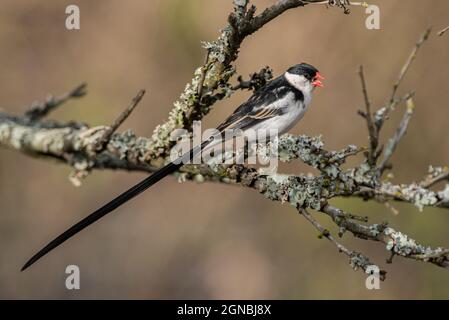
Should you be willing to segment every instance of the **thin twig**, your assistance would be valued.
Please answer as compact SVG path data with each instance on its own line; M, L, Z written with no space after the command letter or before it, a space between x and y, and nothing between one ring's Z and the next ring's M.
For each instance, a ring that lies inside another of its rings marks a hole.
M371 263L367 257L358 252L349 249L340 243L332 236L330 232L326 229L316 220L309 214L307 210L303 208L299 208L299 212L320 232L320 237L324 237L328 239L332 243L333 243L339 252L343 253L349 257L351 265L355 269L360 268L366 272L368 271L368 267L376 265ZM380 279L383 280L385 279L386 272L382 270L380 272ZM376 266L379 270L381 269Z
M386 148L385 147L384 156L379 166L380 173L383 173L386 168L386 166L391 157L400 141L406 132L407 129L414 110L414 102L411 96L407 101L407 106L400 124L392 138L390 139Z
M190 106L189 110L186 113L186 119L191 119L196 109L201 105L201 101L203 96L204 83L209 65L209 60L210 50L207 50L206 53L204 63L202 67L201 68L201 73L197 88L197 95L196 100L194 104Z
M404 78L417 56L417 54L422 45L428 38L432 28L428 28L421 36L415 45L411 53L406 62L402 68L399 74L398 78L393 86L392 93L388 103L387 103L386 107L382 108L375 113L380 117L375 121L378 132L379 132L385 121L388 117L389 113L394 109L398 102L396 97L397 91Z
M363 95L364 97L366 111L364 114L365 120L366 118L369 134L370 146L370 150L368 154L368 161L371 166L374 166L376 161L376 156L378 144L378 137L377 130L373 122L372 117L371 108L371 104L369 100L366 83L364 75L363 67L364 66L360 65L358 73L361 81Z
M422 45L428 38L430 34L432 28L428 28L421 36L420 38L416 44L409 57L401 70L397 80L394 85L390 99L390 105L395 100L396 94L398 89L404 78L411 66L413 62L416 58L418 52Z
M99 150L103 149L104 145L108 142L114 133L119 127L129 116L139 103L145 93L145 90L140 90L136 96L135 96L130 104L119 116L113 123L111 126L106 129L101 139L99 139L96 149Z
M205 58L204 64L201 70L201 74L200 79L198 83L197 93L198 95L198 101L201 101L202 96L203 86L205 79L207 71L209 64L209 60L210 50L207 50Z
M33 121L39 120L64 103L70 99L83 97L86 93L87 84L83 83L78 86L72 90L58 97L54 97L51 95L48 96L44 102L36 102L32 104L30 108L26 111L24 115L28 120Z
M319 224L317 220L316 220L310 215L306 209L300 207L299 212L320 232L320 236L327 238L330 241L336 246L339 251L345 254L349 257L350 257L352 253L353 252L341 244L331 235L329 231Z

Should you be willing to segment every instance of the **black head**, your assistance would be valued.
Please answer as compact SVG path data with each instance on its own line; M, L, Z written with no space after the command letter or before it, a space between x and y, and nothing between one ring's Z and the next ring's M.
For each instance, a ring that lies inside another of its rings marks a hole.
M318 73L319 74L318 70L314 67L313 66L306 63L302 63L291 67L286 71L292 74L301 75L303 76L310 81L313 81Z

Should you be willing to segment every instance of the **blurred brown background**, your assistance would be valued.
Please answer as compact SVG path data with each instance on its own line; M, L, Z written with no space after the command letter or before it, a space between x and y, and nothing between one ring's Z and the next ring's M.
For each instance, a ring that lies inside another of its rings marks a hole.
M251 190L216 184L178 183L171 177L66 243L23 274L18 271L27 258L53 237L100 205L142 178L145 174L95 171L79 189L68 182L69 167L30 157L0 148L0 298L273 298L278 299L327 298L449 298L449 271L430 265L396 257L392 265L385 265L387 254L382 245L354 239L348 234L342 241L350 247L362 251L388 270L387 279L376 292L365 290L365 274L352 271L345 256L338 253L328 241L317 239L317 232L288 205L273 203ZM136 0L126 2L117 0L71 1L3 0L0 11L0 108L9 113L21 113L34 99L42 99L48 92L59 94L87 80L89 93L85 98L70 102L51 116L57 119L86 121L92 125L109 124L141 87L149 91L141 104L122 129L133 128L138 135L149 136L156 125L165 119L172 105L205 55L200 40L214 40L232 7L231 1L179 0L150 1ZM372 103L378 108L388 97L398 73L414 44L426 27L433 26L433 34L420 53L400 91L416 90L416 112L409 131L394 157L396 181L409 182L422 179L429 165L449 165L449 142L447 138L449 85L449 34L437 38L436 32L449 24L449 2L445 0L372 0L381 7L381 31L366 30L364 9L354 7L349 17L338 10L315 5L289 11L245 41L237 65L238 73L246 75L269 64L277 75L289 66L304 61L315 64L326 77L325 88L316 92L312 108L293 132L322 136L328 149L342 147L348 144L367 145L365 122L355 114L363 101L356 71L359 64L364 64ZM449 247L449 211L430 209L420 212L412 206L395 204L400 213L397 217L382 205L338 198L334 203L355 213L371 215L371 222L390 221L391 225L429 245ZM206 121L208 127L214 126L248 96L246 92L236 94L229 100L218 103ZM65 30L65 7L70 4L79 4L81 12L81 31ZM65 290L65 266L75 264L81 268L81 291ZM386 127L383 137L392 132L402 112L402 106ZM253 1L260 9L275 1ZM292 172L309 169L294 164L287 169ZM330 221L319 219L329 227Z

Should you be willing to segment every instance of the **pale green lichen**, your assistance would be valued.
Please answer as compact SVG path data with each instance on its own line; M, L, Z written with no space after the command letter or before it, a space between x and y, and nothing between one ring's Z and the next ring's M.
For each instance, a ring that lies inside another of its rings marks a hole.
M390 182L384 182L381 187L381 192L403 199L409 202L414 204L421 212L425 206L429 206L434 205L439 201L437 193L431 190L422 187L415 183L408 185L395 185Z
M197 98L197 91L202 72L202 68L197 68L191 82L187 84L178 101L174 102L173 109L170 111L168 119L164 124L158 125L155 129L151 138L152 144L152 150L155 156L158 156L163 153L172 142L170 136L173 131L178 128L183 128L186 124L186 114L193 108Z
M373 224L369 226L369 234L374 238L375 238L386 228L384 227L386 226L377 224Z
M341 171L340 166L345 162L347 157L355 154L358 152L358 148L354 145L350 145L344 149L337 151L328 152L323 149L324 145L321 139L321 136L315 137L310 137L303 135L299 136L287 135L283 135L279 140L278 152L280 161L287 162L299 158L305 163L319 170L331 178L337 178Z
M396 254L404 256L415 255L430 254L433 250L429 247L425 247L419 244L417 244L415 240L410 238L406 235L389 227L383 231L384 235L388 236L389 240L387 242L386 246L386 250L390 251Z
M374 118L375 124L379 127L381 123L383 120L385 114L387 110L387 108L386 107L382 107L374 113Z
M202 67L197 68L191 81L186 85L185 89L169 114L168 120L163 124L156 127L151 138L151 147L148 153L153 158L165 155L171 144L170 135L175 129L189 127L191 119L189 117L193 108L197 108L196 111L200 113L199 118L200 118L209 112L210 106L214 103L214 98L204 105L198 104L198 88L204 72L205 72L205 77L202 83L205 88L202 98L210 98L216 89L220 88L220 95L227 97L233 92L228 83L229 78L234 74L235 70L230 66L230 62L234 59L237 49L231 47L230 38L233 34L232 28L229 26L221 30L219 38L213 42L203 42L203 47L207 49L209 63ZM207 67L207 71L202 69Z
M0 126L0 141L5 141L9 140L9 139L11 132L11 126L6 123L1 123Z
M20 126L15 126L17 127L12 128L10 142L13 147L17 149L21 149L24 137L29 130L28 128Z
M366 270L369 266L373 266L379 270L379 268L375 265L372 264L367 257L366 257L360 253L356 252L352 252L350 256L350 265L354 270L358 270L360 268L364 270Z
M295 176L276 175L272 176L268 176L264 183L260 186L259 190L263 195L269 199L283 202L288 202L293 206L297 208L300 207L309 207L318 210L320 209L325 198L323 195L323 190L322 186L319 182L319 179L308 178L304 176Z

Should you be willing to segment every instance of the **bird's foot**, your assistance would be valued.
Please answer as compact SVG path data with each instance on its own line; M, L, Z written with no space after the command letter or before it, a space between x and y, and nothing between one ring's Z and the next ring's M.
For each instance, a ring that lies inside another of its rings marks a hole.
M351 5L351 4L349 0L329 0L329 5L332 6L336 6L343 9L345 14L349 14L350 13L350 9L347 7Z

